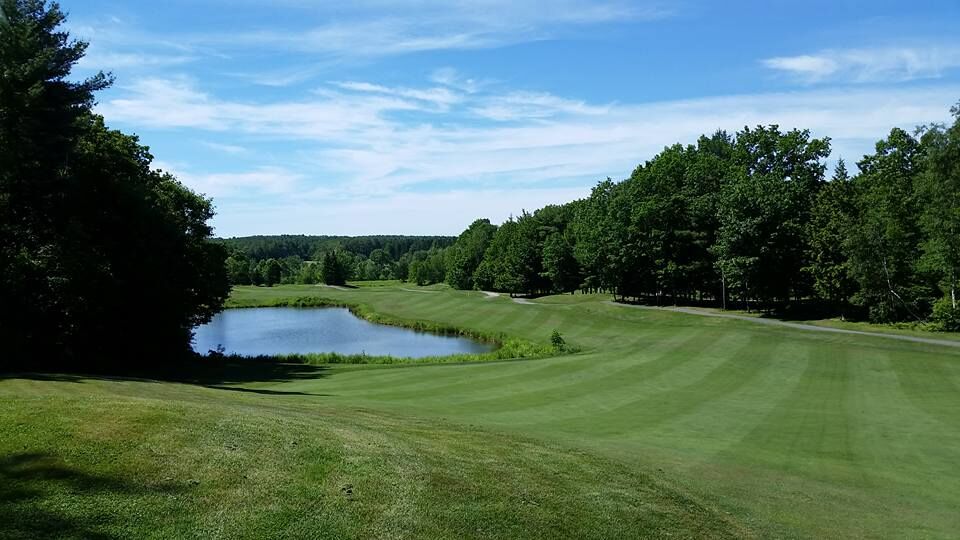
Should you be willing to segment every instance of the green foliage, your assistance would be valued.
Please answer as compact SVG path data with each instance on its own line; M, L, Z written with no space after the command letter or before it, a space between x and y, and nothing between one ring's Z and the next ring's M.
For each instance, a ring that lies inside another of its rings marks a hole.
M554 350L559 351L564 351L566 348L566 343L564 339L558 329L554 329L551 334L550 341L552 346Z
M261 266L262 282L264 285L269 287L281 282L282 272L282 266L276 259L270 258L263 262Z
M560 207L547 207L532 215L525 211L516 219L512 218L498 228L486 250L482 261L474 274L474 281L477 288L513 293L530 294L541 294L553 290L548 273L544 272L544 238L552 234L559 234L560 227L565 227L570 218L560 213ZM567 275L557 277L566 280Z
M495 233L472 277L475 288L530 295L580 290L609 292L619 299L726 306L729 299L748 309L828 311L845 316L867 314L873 322L922 321L929 314L938 289L955 299L960 277L960 119L951 126L924 127L920 141L897 128L859 163L861 173L851 178L842 159L831 182L824 182L825 160L831 151L829 138L812 138L807 130L781 131L777 125L746 128L732 136L722 132L700 138L694 146L669 146L619 183L608 179L597 184L588 198L509 219ZM450 283L467 283L459 269L460 259L454 250Z
M935 325L936 329L941 331L960 332L960 307L955 300L949 297L945 297L937 301L933 306L931 318L931 322Z
M408 280L420 286L428 285L443 282L446 274L446 256L445 251L436 248L432 248L429 252L418 252L414 254L408 268Z
M296 256L303 260L319 260L325 252L341 250L365 258L376 258L375 252L381 251L390 260L396 260L406 253L428 250L433 247L443 248L452 244L455 239L447 236L408 236L386 235L348 237L338 236L276 235L278 236L256 236L229 238L220 240L232 251L241 251L254 260L264 260L270 258L282 259L291 256Z
M87 44L73 41L58 28L65 18L57 6L39 1L0 1L0 175L0 337L11 352L3 360L35 367L45 363L81 368L108 367L133 348L161 357L188 353L191 327L206 321L220 309L228 293L223 246L209 242L212 202L191 192L170 175L151 169L152 156L136 137L108 129L101 118L91 112L95 91L105 88L111 79L103 73L77 83L69 78L72 67L83 55ZM140 317L129 317L130 312L145 305L151 308Z
M617 185L609 178L594 187L589 198L581 202L576 209L576 216L570 228L576 240L574 254L584 274L584 286L589 289L616 289L617 281L614 268L614 255L618 250L617 236L623 232L624 227L619 225L624 222L611 215L611 201L617 189Z
M809 251L807 266L803 269L812 277L814 291L842 313L850 298L856 290L856 282L850 278L850 269L847 254L844 248L844 243L851 231L855 214L855 194L843 160L839 160L832 180L824 186L818 194L811 211L811 218L806 227L806 238Z
M484 254L497 230L497 226L491 224L488 219L478 219L471 224L458 238L454 245L448 251L448 262L446 272L446 281L451 287L467 290L474 288L474 274L482 261Z
M762 302L778 300L783 302L802 297L807 292L801 270L804 266L805 242L804 230L815 198L823 182L824 166L821 160L829 155L829 139L811 139L808 131L794 130L783 134L777 126L759 127L753 130L747 128L737 134L733 150L731 176L722 184L718 209L720 221L716 245L717 265L726 278L728 284L740 289L745 301L756 299Z
M571 292L579 288L582 280L572 245L564 235L558 232L552 232L543 243L543 266L545 275L550 281L552 291L559 292Z
M312 284L323 280L322 263L328 253L336 253L340 267L335 274L336 285L349 280L386 280L395 279L406 280L409 276L409 265L414 260L422 260L427 254L438 250L442 251L453 243L454 238L442 236L361 236L357 237L281 235L277 236L255 236L218 240L229 249L231 261L227 262L232 285L263 284L263 263L269 259L275 259L281 263L281 276L275 283L296 284ZM240 271L238 263L234 261L250 261L247 273ZM260 276L249 275L255 266ZM319 268L304 268L313 264L318 264Z
M941 289L951 300L952 304L956 304L960 282L960 104L951 109L955 119L950 127L934 125L927 128L921 138L925 156L925 169L916 179L916 189L921 205L920 225L925 237L921 247L923 253L920 263L921 270L930 273L932 279L936 279ZM933 315L938 316L936 308Z
M340 252L332 251L326 253L323 258L321 270L323 282L328 285L332 285L341 286L345 284L348 277L347 272L347 266L344 259L346 255Z
M225 262L228 278L231 284L238 285L249 285L254 282L250 274L251 266L250 262L242 252L237 252L227 258Z
M849 258L850 274L857 282L858 290L853 296L854 303L867 309L872 322L890 322L908 318L922 320L932 300L932 291L929 283L918 271L917 265L921 254L922 232L918 218L921 213L921 206L915 188L915 181L923 166L923 151L918 140L899 128L894 128L887 139L879 141L876 146L876 153L865 157L859 164L861 174L853 181L857 199L856 215L849 234L844 245Z

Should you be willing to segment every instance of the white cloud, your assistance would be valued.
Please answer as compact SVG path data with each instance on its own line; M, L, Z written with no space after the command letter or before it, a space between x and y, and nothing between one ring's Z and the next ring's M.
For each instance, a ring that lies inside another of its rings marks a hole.
M146 53L125 53L102 51L92 47L87 53L77 64L78 69L111 71L176 66L182 65L194 61L195 57L187 55L154 54Z
M902 81L941 77L946 71L960 67L960 45L926 47L889 47L870 49L825 50L816 54L770 58L761 61L766 67L793 75L808 83L836 80L860 83L888 81Z
M444 67L436 70L431 74L430 79L434 83L452 88L471 94L478 92L483 88L492 84L495 82L487 79L480 80L462 76L455 68L449 67Z
M226 198L240 196L246 198L267 195L279 195L293 193L300 186L303 176L280 167L264 166L250 171L225 173L195 173L190 171L182 164L173 164L156 160L153 164L155 169L160 169L173 175L185 185L198 193L215 198Z
M213 131L237 130L248 133L295 139L335 139L345 137L361 129L368 136L372 130L389 127L383 116L385 112L424 110L424 104L393 96L344 94L333 92L319 92L317 97L309 100L266 103L249 103L221 100L199 90L187 79L152 79L140 80L123 88L123 96L107 100L97 106L97 111L114 121L128 122L134 125L168 129L189 128Z
M343 89L353 91L389 95L421 101L428 102L437 106L445 107L462 101L462 97L448 88L438 87L423 89L399 88L393 88L366 82L348 81L332 83Z
M839 68L838 63L833 59L822 56L801 55L792 57L779 57L767 59L762 62L769 68L790 72L813 80L819 80L835 73Z
M456 190L440 193L397 193L375 197L302 201L298 199L267 207L258 204L225 202L219 205L219 213L214 222L219 234L242 235L289 233L293 231L309 234L342 234L346 235L381 234L387 231L393 234L458 234L477 218L486 217L497 223L504 221L511 215L517 216L522 209L534 210L549 204L565 203L589 195L590 186L569 188Z
M200 141L202 145L210 149L229 154L233 154L235 155L248 153L248 149L244 147L237 145L225 144L208 141Z
M378 57L426 51L487 48L551 38L577 27L607 23L660 19L673 15L663 2L630 2L618 0L553 0L547 9L541 1L529 0L418 1L411 4L372 0L343 3L333 5L310 3L302 18L306 23L301 29L282 32L240 28L228 34L181 36L189 44L230 48L255 46L259 49L277 49L317 55L331 55L341 57ZM302 2L287 2L286 7L295 7ZM310 26L312 20L324 22Z
M472 109L472 112L481 117L499 121L511 121L529 119L548 118L560 115L605 115L609 110L610 106L594 106L588 105L582 101L566 99L546 93L526 92L512 92L507 94L493 97L485 100L482 104Z
M603 177L623 178L638 164L675 142L693 143L699 135L723 129L733 132L747 125L768 124L811 129L814 135L833 138L834 154L854 163L894 126L910 128L918 124L944 120L960 89L957 85L867 88L726 96L667 102L598 105L545 93L491 92L464 94L445 111L410 96L428 89L397 88L357 81L339 84L339 91L321 91L309 100L256 103L219 99L195 88L189 81L149 79L128 87L125 95L106 102L101 109L109 121L161 129L245 133L249 146L259 139L292 142L297 151L286 155L288 169L264 167L245 173L193 172L178 175L191 187L217 197L223 217L236 210L226 198L271 193L288 202L276 206L258 204L268 217L278 208L309 206L319 213L336 213L347 207L356 209L355 223L370 223L372 229L387 230L392 224L381 215L388 207L363 206L359 201L372 199L414 202L442 192L503 194L503 208L537 207L510 193L538 193L547 188L584 189ZM499 103L503 110L478 121L476 111ZM482 198L475 199L476 209L463 218L484 215ZM435 232L457 232L438 223ZM464 196L464 209L471 198Z

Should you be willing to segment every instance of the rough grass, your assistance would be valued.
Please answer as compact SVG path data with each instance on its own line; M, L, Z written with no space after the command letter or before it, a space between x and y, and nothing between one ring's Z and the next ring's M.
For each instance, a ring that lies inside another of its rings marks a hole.
M323 396L240 392L171 383L62 377L57 380L8 379L0 385L0 538L617 538L643 534L688 537L738 537L737 527L652 477L596 456L514 436L441 422L325 405Z
M211 370L191 384L140 381L12 378L0 382L0 513L0 535L19 537L36 528L50 536L236 537L255 536L483 538L778 537L954 537L960 526L960 473L956 468L960 431L960 350L863 336L820 333L676 313L627 309L606 304L607 296L571 295L540 298L527 306L477 293L439 289L434 295L404 291L407 285L339 290L302 286L237 289L234 301L255 303L300 296L364 305L388 318L421 320L540 343L556 328L581 353L515 362L390 366L262 366L262 371Z

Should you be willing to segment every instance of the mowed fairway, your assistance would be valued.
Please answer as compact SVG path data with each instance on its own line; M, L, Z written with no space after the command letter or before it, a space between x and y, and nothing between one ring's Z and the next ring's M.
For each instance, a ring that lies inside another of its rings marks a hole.
M553 296L525 305L472 292L385 286L344 291L306 286L235 290L235 302L252 303L301 295L320 295L365 305L392 317L429 320L544 342L555 328L581 353L534 360L414 366L335 367L261 377L226 377L214 386L75 378L12 377L0 382L0 510L11 517L0 531L14 537L37 519L62 519L65 530L162 536L242 536L485 537L777 536L782 537L955 537L960 524L960 349L871 337L816 332L610 305L606 296Z

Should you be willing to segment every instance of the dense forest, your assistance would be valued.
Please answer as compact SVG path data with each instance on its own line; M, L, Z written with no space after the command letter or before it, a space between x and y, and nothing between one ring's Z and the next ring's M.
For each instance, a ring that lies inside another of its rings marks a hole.
M134 137L106 127L103 118L93 113L94 93L111 85L111 76L101 73L79 82L69 79L72 67L85 55L86 43L73 41L59 28L65 17L56 5L37 0L0 0L0 307L0 339L5 347L0 366L104 368L130 362L129 353L136 351L137 363L153 357L169 360L189 355L192 329L220 310L230 290L224 270L225 248L210 241L212 202L190 191L170 175L152 169L150 151Z
M929 321L940 329L960 330L957 291L960 261L960 106L953 108L954 124L923 126L912 134L896 127L857 163L859 172L853 176L841 159L828 180L825 162L830 153L830 141L801 130L781 131L776 125L746 128L733 135L721 131L701 138L694 145L670 145L619 183L608 179L597 184L588 198L520 214L497 227L486 220L476 220L450 247L427 258L428 271L416 273L418 283L445 282L459 289L485 289L532 295L587 290L608 291L619 299L663 304L692 303L783 311L802 309L880 322Z
M312 284L321 282L340 285L349 280L409 280L423 282L430 281L420 276L422 264L454 243L455 238L440 236L362 236L355 237L329 236L280 235L242 237L220 240L230 252L226 262L230 283L237 285L268 285L291 283Z

